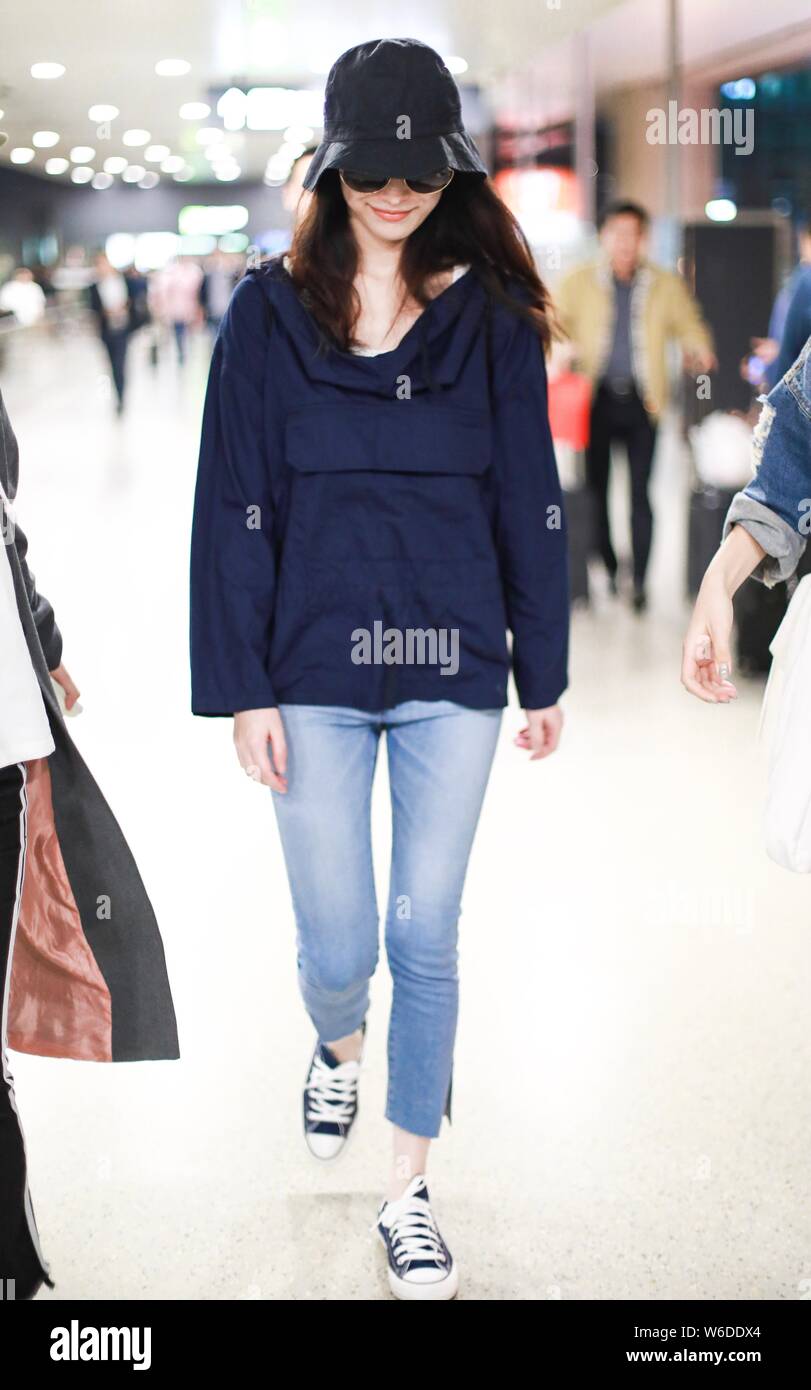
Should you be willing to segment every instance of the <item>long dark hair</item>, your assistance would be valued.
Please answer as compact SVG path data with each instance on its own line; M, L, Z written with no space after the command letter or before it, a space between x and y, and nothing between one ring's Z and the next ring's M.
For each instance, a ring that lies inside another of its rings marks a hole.
M399 269L406 296L425 306L431 298L428 286L432 278L460 263L473 267L489 296L532 322L546 350L557 332L549 293L538 275L525 235L489 180L457 173L428 217L404 242ZM348 210L336 170L328 170L320 177L309 206L295 229L290 256L292 280L328 340L345 351L354 344L353 334L361 306L354 283L358 265L357 247L350 229ZM518 299L508 292L510 281L524 293Z

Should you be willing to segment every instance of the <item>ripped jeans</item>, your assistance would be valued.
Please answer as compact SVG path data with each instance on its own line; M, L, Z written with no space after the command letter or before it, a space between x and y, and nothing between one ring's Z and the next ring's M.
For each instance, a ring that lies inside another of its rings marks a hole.
M392 812L392 851L385 942L393 989L388 1035L388 1084L386 1118L405 1131L427 1137L438 1136L443 1114L450 1116L450 1091L458 1006L457 927L465 874L499 732L502 710L473 710L448 701L410 701L377 714L340 706L281 705L288 748L288 792L272 793L296 916L299 983L304 1002L320 1040L329 1043L358 1030L367 1012L370 980L377 966L379 920L373 870L371 831L371 794L379 740L386 733Z

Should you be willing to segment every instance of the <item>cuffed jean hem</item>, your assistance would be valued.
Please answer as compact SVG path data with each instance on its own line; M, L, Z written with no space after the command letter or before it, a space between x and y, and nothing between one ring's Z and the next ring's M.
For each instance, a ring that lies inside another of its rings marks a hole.
M369 989L368 980L364 980L361 985L354 985L341 992L328 991L314 985L300 975L299 981L302 998L320 1041L328 1043L346 1037L359 1030L367 1013L369 1001Z

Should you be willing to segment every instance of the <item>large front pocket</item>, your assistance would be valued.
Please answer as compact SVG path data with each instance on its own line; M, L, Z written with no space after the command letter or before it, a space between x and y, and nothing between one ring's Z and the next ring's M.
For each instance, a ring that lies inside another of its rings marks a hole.
M324 405L291 413L286 426L286 460L292 471L290 543L296 558L311 567L332 569L341 588L368 587L370 565L386 583L397 580L398 567L445 570L449 582L461 583L467 561L472 575L484 565L495 566L495 550L482 494L482 479L491 462L488 413L404 401L377 403L373 406Z
M496 661L505 660L503 598L496 551L483 489L491 462L491 435L488 411L454 409L435 402L401 401L362 406L329 404L292 412L286 425L285 454L291 473L291 506L284 554L305 592L308 621L316 623L321 642L343 650L351 632L380 620L395 628L459 628L463 646Z
M292 410L286 419L285 452L287 463L298 473L393 472L463 476L481 474L489 467L492 455L489 412L412 399L408 400L381 400L371 404L323 403Z

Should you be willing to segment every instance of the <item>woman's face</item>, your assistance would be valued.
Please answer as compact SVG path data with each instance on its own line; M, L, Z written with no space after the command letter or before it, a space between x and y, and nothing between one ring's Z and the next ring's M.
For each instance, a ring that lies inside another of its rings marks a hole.
M428 217L442 196L443 190L428 194L415 194L402 179L392 179L384 189L376 193L359 193L351 189L341 179L340 184L349 212L350 218L371 235L387 242L405 241Z

